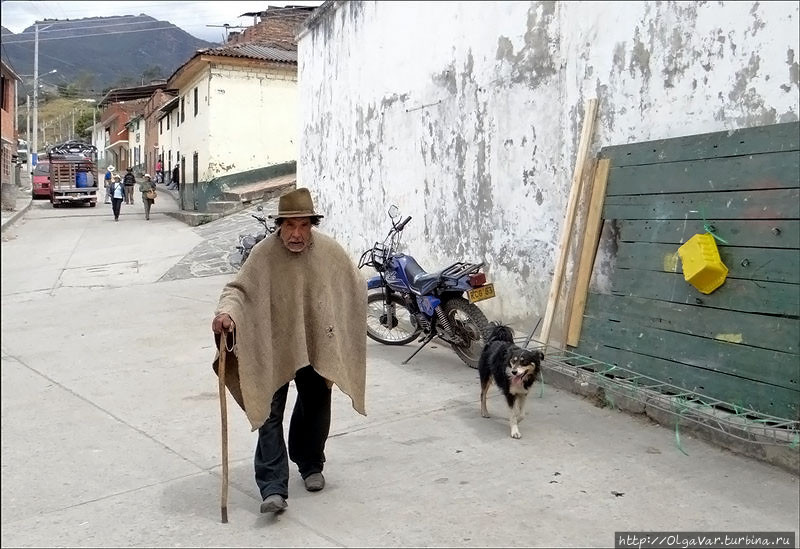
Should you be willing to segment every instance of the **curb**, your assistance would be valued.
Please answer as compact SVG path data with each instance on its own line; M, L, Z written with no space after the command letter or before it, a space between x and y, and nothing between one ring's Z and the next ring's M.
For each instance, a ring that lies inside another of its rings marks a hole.
M730 433L722 433L714 429L712 424L705 423L685 422L680 428L706 442L729 451L771 464L796 475L800 474L800 453L796 447L758 444L760 439L757 433L748 432L746 428ZM605 389L589 380L544 365L543 370L547 384L583 397L591 401L598 407L608 407ZM672 428L678 420L673 414L665 412L655 402L661 399L669 400L669 396L655 393L642 402L618 394L614 395L611 407L634 416L643 415L668 430Z
M25 214L32 204L32 200L29 200L23 208L14 212L8 219L2 222L2 226L0 228L0 234L4 233L7 229L13 225L17 220Z

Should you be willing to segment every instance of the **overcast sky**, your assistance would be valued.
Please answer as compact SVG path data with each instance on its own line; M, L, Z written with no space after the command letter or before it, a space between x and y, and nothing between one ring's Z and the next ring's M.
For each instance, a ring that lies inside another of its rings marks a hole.
M2 0L2 14L0 18L3 26L15 33L19 33L37 20L49 19L79 19L87 17L133 15L146 14L156 19L169 21L192 35L208 41L219 42L223 41L224 29L206 27L206 25L252 25L252 17L238 18L242 13L265 10L269 6L300 5L320 5L323 1L305 0L282 1L278 0L254 1L122 1L30 1Z

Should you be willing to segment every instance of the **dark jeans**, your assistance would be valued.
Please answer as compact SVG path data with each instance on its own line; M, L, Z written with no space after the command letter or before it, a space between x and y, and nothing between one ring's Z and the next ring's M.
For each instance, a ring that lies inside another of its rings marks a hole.
M290 422L288 442L288 457L297 465L302 478L318 472L322 472L325 459L324 450L330 427L331 411L331 389L328 388L324 378L315 372L311 366L307 366L297 371L294 379L298 394ZM275 392L272 399L270 416L260 428L255 454L255 479L263 499L274 493L288 499L289 469L283 431L283 419L289 382Z
M154 199L143 198L143 201L145 213L145 219L149 221L151 207L154 203Z
M112 198L112 208L114 215L115 219L119 219L118 218L120 214L121 206L123 199L117 198Z

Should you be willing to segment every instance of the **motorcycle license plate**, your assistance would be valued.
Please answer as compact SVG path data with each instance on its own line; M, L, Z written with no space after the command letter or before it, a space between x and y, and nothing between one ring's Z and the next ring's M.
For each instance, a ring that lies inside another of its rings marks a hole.
M467 292L470 304L487 299L495 297L495 292L493 283L489 283L477 288L473 288Z

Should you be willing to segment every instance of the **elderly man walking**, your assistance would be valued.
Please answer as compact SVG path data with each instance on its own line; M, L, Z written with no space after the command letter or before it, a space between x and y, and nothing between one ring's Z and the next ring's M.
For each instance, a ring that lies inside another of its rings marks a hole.
M254 247L249 258L237 275L223 290L212 325L217 341L224 335L234 348L226 352L226 385L258 434L254 463L256 483L262 496L261 512L281 512L287 507L290 458L295 463L308 491L319 491L325 487L323 468L331 418L331 388L334 383L350 398L354 409L365 416L366 338L366 288L364 280L346 252L336 241L315 229L323 216L315 212L309 189L301 188L280 197L276 223L279 229ZM288 435L288 459L282 423L289 385L293 379L297 392ZM217 370L219 355L212 366Z

